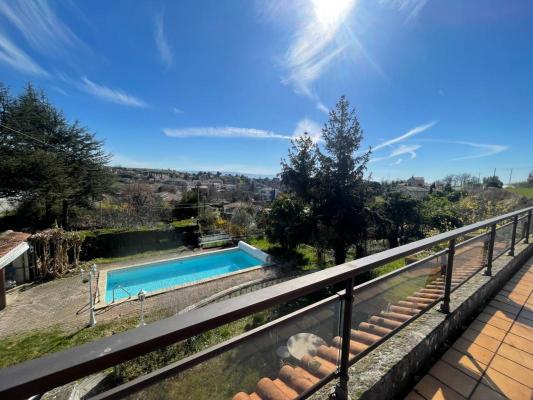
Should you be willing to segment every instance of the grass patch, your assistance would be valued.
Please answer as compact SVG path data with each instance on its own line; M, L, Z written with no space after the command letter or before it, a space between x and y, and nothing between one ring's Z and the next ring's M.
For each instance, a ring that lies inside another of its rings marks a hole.
M371 278L373 279L378 277L389 273L397 269L405 266L405 259L401 258L374 269L370 272Z
M75 332L66 332L58 326L53 328L25 333L20 333L4 337L0 343L0 368L2 368L39 357L49 353L56 352L80 345L117 333L125 331L134 327L138 321L137 318L124 318L119 321L115 321L104 323L100 323L93 327L89 328L83 328Z
M265 238L251 238L248 243L271 255L282 264L305 271L323 268L326 266L331 266L332 264L327 262L325 266L319 264L317 259L315 250L312 246L306 245L299 245L296 249L288 250L284 249L277 244L271 242Z
M189 219L185 219L173 221L172 220L171 225L175 228L181 228L192 227L197 225L197 222L195 218L187 218Z
M515 188L507 188L506 190L515 194L529 198L533 198L533 187L517 187Z

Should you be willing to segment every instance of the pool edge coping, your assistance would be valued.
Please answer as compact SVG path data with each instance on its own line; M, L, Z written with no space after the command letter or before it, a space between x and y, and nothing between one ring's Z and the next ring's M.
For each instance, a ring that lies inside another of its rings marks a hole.
M120 269L132 268L171 261L203 256L212 254L232 251L241 249L237 246L234 247L204 252L200 254L192 254L184 256L180 256L154 261L147 263L139 263L126 266L120 266L112 267L99 271L98 278L96 300L94 309L99 310L111 306L115 306L129 301L138 300L138 294L132 294L131 297L120 299L114 302L107 302L105 298L107 282L107 274L112 271ZM253 266L248 268L216 276L173 286L166 288L148 292L146 293L145 297L149 297L199 284L206 283L218 279L240 274L267 267L275 266L273 262L265 262L265 264Z

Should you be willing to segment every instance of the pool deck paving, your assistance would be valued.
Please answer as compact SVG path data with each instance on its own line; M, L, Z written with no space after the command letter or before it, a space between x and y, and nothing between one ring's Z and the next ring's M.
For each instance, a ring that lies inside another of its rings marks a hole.
M89 320L88 303L88 284L82 282L79 274L42 283L27 285L18 288L7 295L7 307L0 312L0 337L4 337L31 331L49 329L57 327L66 332L75 332L87 326ZM192 305L226 290L246 283L266 279L275 278L284 272L275 268L257 269L243 273L189 286L148 297L145 301L145 315L148 321L152 321L170 316ZM138 301L127 301L96 310L97 323L104 323L130 317L140 317L140 306ZM140 263L138 259L125 262L116 263L100 268L106 270ZM142 258L142 262L151 262L169 258L167 254L158 257ZM191 252L187 254L200 254L200 252Z
M526 263L491 301L470 325L462 335L433 366L408 395L406 400L455 399L489 400L498 399L533 400L533 256Z

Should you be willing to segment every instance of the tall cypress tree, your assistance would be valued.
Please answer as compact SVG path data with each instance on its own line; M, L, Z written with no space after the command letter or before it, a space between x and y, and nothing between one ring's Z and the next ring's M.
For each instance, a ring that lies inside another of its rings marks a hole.
M359 153L363 137L363 133L354 110L350 108L348 100L342 95L334 110L330 111L329 118L322 131L322 137L324 141L323 151L318 150L318 157L320 164L317 176L317 197L316 212L317 218L328 233L327 241L334 252L336 265L345 262L348 247L356 244L358 257L363 255L362 241L366 237L367 221L367 215L365 207L367 200L367 185L363 178L367 167L370 151Z

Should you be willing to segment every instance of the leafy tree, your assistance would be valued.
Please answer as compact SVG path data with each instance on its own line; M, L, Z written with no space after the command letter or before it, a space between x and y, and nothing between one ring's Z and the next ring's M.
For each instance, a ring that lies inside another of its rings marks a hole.
M14 198L23 202L21 209L28 213L28 222L34 225L50 226L55 220L59 220L63 227L68 227L71 206L90 207L93 202L109 189L111 181L110 175L106 166L110 156L104 151L102 142L95 139L94 135L77 122L69 123L61 112L49 103L43 92L38 92L29 84L18 98L11 98L5 89L0 89L0 154L0 196Z
M409 238L420 236L420 226L419 201L413 198L404 195L398 192L392 192L386 196L384 206L384 215L389 224L388 235L389 246L392 248L409 242Z
M266 234L269 240L279 243L285 249L292 249L309 238L309 228L305 205L303 201L293 195L288 194L279 196L272 204L272 207L267 216L266 230Z
M317 197L315 212L318 219L330 234L328 241L329 247L333 249L336 264L344 263L346 257L347 250L350 245L356 245L358 257L362 255L364 250L361 244L366 235L367 217L365 206L367 199L367 185L363 178L367 167L370 151L357 155L363 138L362 130L355 114L355 110L351 109L349 103L343 95L336 105L335 109L330 111L329 118L322 131L322 137L324 141L324 151L317 150L317 155L320 165L317 175L317 181L316 185Z
M420 212L423 222L430 230L435 229L440 232L444 232L463 226L463 222L460 217L459 208L455 202L446 197L436 196L429 196L421 203Z
M487 177L483 178L483 184L485 188L493 187L496 188L501 188L503 187L503 183L499 178L498 176L489 176L491 177Z
M292 193L309 204L312 200L312 194L317 168L317 156L316 147L307 133L291 141L293 147L288 151L289 162L281 161L282 171L280 175L282 184Z

